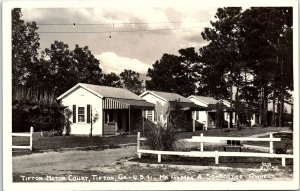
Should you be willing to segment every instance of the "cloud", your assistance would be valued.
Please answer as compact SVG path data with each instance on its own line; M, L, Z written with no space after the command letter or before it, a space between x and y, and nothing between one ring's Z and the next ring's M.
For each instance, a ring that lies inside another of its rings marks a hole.
M172 3L168 4L150 6L137 6L133 5L121 6L105 6L89 8L26 8L22 9L24 21L35 21L39 24L70 24L68 25L38 25L39 29L38 32L51 32L49 33L40 33L40 38L41 50L48 48L55 40L62 41L70 46L70 50L74 48L76 44L83 46L89 46L90 50L95 54L101 55L101 67L105 71L109 72L113 71L118 73L125 68L130 69L140 70L139 73L146 73L148 67L156 61L160 59L164 53L177 54L179 49L193 47L197 50L207 42L200 37L204 27L209 26L209 21L212 20L217 7L205 7L188 4L182 7ZM65 31L74 32L83 31L100 32L102 33L50 33L53 32ZM177 29L179 28L194 28L186 30L154 30L157 29ZM73 26L72 23L83 24L93 24L100 23L105 25L79 25ZM132 67L133 63L137 63L138 67ZM125 67L125 63L132 63ZM119 31L132 31L130 32L117 32ZM167 23L175 21L177 23ZM115 61L119 61L117 66ZM110 63L111 65L104 63Z
M137 72L141 74L145 74L150 66L150 65L139 60L134 58L124 57L120 56L113 52L104 52L99 55L96 55L96 58L100 60L100 66L104 73L109 73L113 72L117 74L119 74L125 70L123 69L129 69Z

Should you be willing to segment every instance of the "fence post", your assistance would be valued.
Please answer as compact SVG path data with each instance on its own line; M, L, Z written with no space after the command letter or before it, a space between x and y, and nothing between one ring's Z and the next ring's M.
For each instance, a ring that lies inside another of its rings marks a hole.
M161 154L158 154L158 163L161 163Z
M30 150L32 150L33 146L33 135L34 129L31 125L30 130Z
M138 158L141 158L141 153L139 152L140 146L140 132L138 132L137 135L137 150Z
M270 140L270 153L273 154L273 140ZM273 134L271 132L270 137L270 139L273 139Z
M200 151L203 152L203 145L204 147L203 138L203 133L200 134L201 139L200 146Z
M285 164L285 158L282 158L281 163L281 164L284 168Z
M218 151L215 151L215 164L218 165L219 164L219 160Z
M285 167L286 166L286 162L285 158L282 158L282 166Z

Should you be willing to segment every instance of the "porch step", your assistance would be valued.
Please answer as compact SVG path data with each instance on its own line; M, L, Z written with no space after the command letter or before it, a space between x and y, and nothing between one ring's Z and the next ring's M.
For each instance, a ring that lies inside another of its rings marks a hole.
M114 125L104 125L104 135L112 135L116 134L116 126Z

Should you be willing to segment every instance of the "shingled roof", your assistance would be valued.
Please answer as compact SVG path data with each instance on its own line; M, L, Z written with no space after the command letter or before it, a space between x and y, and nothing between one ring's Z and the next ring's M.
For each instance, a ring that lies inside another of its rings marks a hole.
M220 102L212 97L208 97L202 96L193 95L188 98L194 98L205 103L206 105L207 103L207 108L210 110L216 110L217 103ZM226 106L226 104L223 105L223 106L225 110L230 110L230 107ZM228 101L224 100L223 99L223 103Z
M70 94L78 88L80 87L86 89L86 90L103 99L103 108L106 109L130 109L128 108L135 109L153 109L155 108L154 104L148 102L139 96L128 90L127 89L104 86L102 86L89 84L79 83L73 87L63 94L57 98L59 100Z
M106 86L102 86L96 85L80 83L84 86L96 92L104 97L113 98L129 99L138 100L144 100L144 99L130 91L126 89L113 87Z
M102 98L117 98L121 99L140 100L144 100L144 99L130 91L126 89L113 87L96 85L91 84L79 83L78 84L60 96L56 99L60 99L64 97L80 86L86 89L91 91L98 96Z
M217 100L212 97L198 96L194 95L191 97L195 97L195 98L204 102L209 105L212 104L217 104L218 102L218 100Z
M191 103L193 102L184 97L176 93L167 92L155 91L149 90L151 91L148 91L142 94L141 96L146 95L148 93L154 94L155 95L165 100L166 101L172 102L176 100L179 100L179 102L186 102Z
M181 106L182 110L207 110L206 108L195 104L193 102L186 98L176 93L167 92L155 91L147 91L140 95L142 97L148 94L151 94L155 96L168 102L173 102L178 101L178 104Z

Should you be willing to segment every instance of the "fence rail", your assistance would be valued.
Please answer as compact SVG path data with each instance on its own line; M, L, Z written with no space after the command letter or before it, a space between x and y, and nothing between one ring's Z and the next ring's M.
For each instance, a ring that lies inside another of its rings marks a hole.
M273 138L273 136L271 133L270 138L263 138L241 137L204 137L202 133L199 138L194 136L193 135L192 139L185 139L191 142L200 142L201 146L200 144L201 150L199 151L189 151L191 152L183 151L166 151L150 150L140 149L140 141L144 141L148 139L141 137L140 136L140 132L138 132L137 141L137 150L138 158L141 158L142 154L142 153L147 154L154 154L158 156L158 163L161 163L161 156L164 155L175 155L179 156L198 157L214 157L215 159L215 164L219 164L219 157L227 156L234 157L250 157L273 158L281 158L282 160L282 166L286 166L286 158L293 158L293 155L285 154L274 154L273 151L272 152L268 153L264 153L242 152L230 152L208 151L204 151L203 148L203 143L206 142L219 142L222 140L229 140L252 141L270 141L270 149L274 150L273 149L273 141L279 141L282 139L278 138Z
M12 145L12 148L15 149L28 149L32 150L33 146L33 136L34 128L32 127L31 126L30 131L29 133L12 133L12 136L19 137L30 137L29 146L16 146Z
M276 141L281 141L281 138L273 138L273 134L271 133L269 136L269 138L263 138L245 137L205 137L204 138L203 133L201 133L200 136L192 136L192 138L190 139L185 139L185 141L190 142L199 142L200 144L200 151L203 151L204 143L207 142L212 142L219 143L222 141L234 140L237 141L263 141L270 142L269 147L269 152L272 154L274 151L273 146L273 142Z

